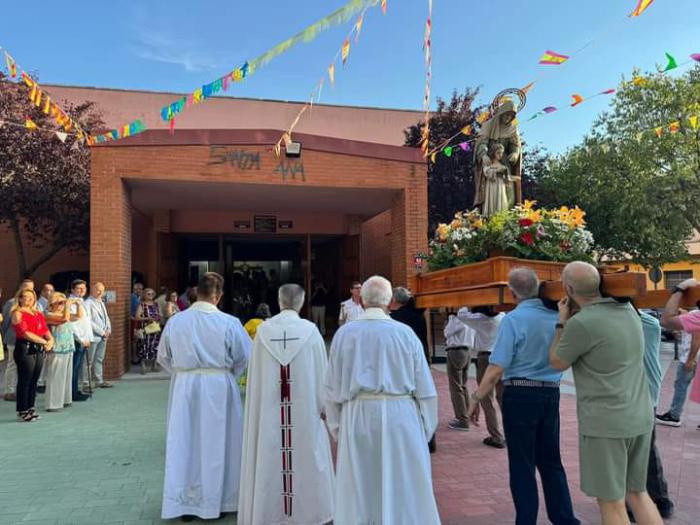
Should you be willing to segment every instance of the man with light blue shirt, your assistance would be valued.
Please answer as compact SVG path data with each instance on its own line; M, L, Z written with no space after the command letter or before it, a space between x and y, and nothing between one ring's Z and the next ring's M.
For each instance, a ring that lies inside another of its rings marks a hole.
M539 281L534 271L525 267L510 271L508 285L518 304L515 310L506 315L500 324L487 370L478 389L470 398L470 416L474 414L479 401L488 394L502 376L504 386L502 412L509 462L510 486L516 512L516 525L528 525L537 523L539 502L535 468L539 471L549 520L556 525L580 524L574 513L566 475L561 461L560 450L559 384L562 374L550 366L548 350L554 336L559 313L547 308L538 297Z

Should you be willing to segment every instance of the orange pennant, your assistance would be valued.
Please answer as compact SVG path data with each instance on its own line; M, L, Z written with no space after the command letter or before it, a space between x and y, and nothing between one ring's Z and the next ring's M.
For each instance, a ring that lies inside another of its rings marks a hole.
M350 49L350 43L349 39L346 39L343 44L341 52L341 56L343 65L345 65L346 62L349 55Z
M573 94L572 97L574 100L574 101L571 105L571 107L574 107L580 104L584 101L584 99L581 95L577 94Z

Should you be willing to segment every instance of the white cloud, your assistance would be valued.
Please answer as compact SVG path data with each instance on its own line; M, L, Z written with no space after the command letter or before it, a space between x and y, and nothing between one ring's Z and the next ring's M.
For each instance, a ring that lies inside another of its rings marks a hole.
M140 58L147 60L180 66L189 72L198 72L219 69L231 65L226 62L216 58L201 49L197 43L182 39L174 39L160 32L139 27L133 27L135 39L135 43L130 46L133 53Z

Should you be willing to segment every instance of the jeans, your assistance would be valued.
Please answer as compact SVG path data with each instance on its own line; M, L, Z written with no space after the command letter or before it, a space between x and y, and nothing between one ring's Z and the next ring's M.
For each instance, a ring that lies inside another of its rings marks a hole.
M447 349L447 372L450 395L455 418L467 426L469 425L468 410L468 393L467 389L468 369L470 362L470 350L466 347L453 347Z
M72 394L74 401L81 393L78 384L79 380L79 376L81 369L85 353L85 347L79 342L75 342L75 351L73 355L72 378L71 385L72 383Z
M88 371L97 382L98 385L104 383L103 372L103 365L106 349L107 339L96 336L95 340L91 343L89 350L89 363L93 370ZM87 381L87 377L85 377L85 381Z
M691 371L686 371L684 363L680 362L679 361L674 384L674 393L670 409L669 410L670 415L680 420L687 397L688 390L696 373L697 364L694 365Z
M13 358L16 364L18 379L17 383L16 402L16 406L17 412L24 412L35 407L35 400L38 380L42 369L44 357L43 348L37 352L33 352L29 349L26 341L20 339L16 341Z
M655 441L655 426L652 431L649 462L647 476L647 491L650 497L659 508L673 509L673 504L669 498L668 487L664 474L660 456Z
M7 350L4 379L5 385L5 394L15 394L17 385L17 370L13 355L15 346L7 344Z
M509 463L510 487L516 511L516 525L535 525L537 520L539 502L535 468L539 471L549 520L556 525L568 525L581 524L574 515L566 474L560 457L560 428L559 405L560 393L558 388L505 386L504 390L502 411Z

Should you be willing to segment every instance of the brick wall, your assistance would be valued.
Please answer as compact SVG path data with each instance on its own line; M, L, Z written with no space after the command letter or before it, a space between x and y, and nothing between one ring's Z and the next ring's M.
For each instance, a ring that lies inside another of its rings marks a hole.
M361 227L361 237L360 244L361 248L360 261L360 272L363 279L373 275L382 275L392 280L392 255L391 251L392 227L391 209L380 214L364 222Z

